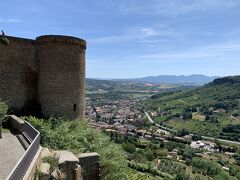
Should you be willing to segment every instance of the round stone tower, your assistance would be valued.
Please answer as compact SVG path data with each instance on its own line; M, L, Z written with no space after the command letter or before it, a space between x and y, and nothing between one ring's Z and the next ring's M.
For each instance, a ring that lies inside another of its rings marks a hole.
M85 57L86 41L78 38L66 36L52 35L44 35L46 36L41 36L36 39L37 51L36 55L39 62L38 96L41 107L42 112L44 116L49 117L52 115L57 116L62 116L70 119L83 118L85 114Z

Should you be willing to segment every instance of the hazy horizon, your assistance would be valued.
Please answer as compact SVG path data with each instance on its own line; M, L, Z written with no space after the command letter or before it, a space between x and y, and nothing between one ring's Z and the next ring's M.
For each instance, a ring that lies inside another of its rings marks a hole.
M223 77L225 76L217 75L213 75L197 74L178 74L180 75L172 74L161 74L157 75L149 75L145 76L133 77L122 78L124 77L113 78L109 77L110 78L106 77L85 77L89 79L105 80L110 80L121 79L125 79L140 78L149 77L164 76L186 76L197 75L201 75L209 77ZM240 75L240 74L236 74L232 75L225 75L228 76L236 76Z

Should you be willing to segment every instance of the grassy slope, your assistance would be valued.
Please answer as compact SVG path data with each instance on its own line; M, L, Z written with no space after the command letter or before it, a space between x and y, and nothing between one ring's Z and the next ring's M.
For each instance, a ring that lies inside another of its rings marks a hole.
M41 135L41 143L43 147L47 147L53 149L60 149L72 151L74 154L78 155L79 153L92 152L96 152L100 155L101 169L101 179L125 179L126 175L127 164L124 153L119 145L112 143L109 138L100 132L91 128L85 120L81 120L69 121L59 118L51 118L47 120L42 119L38 119L30 116L31 117L25 117L25 120L29 121L34 127L40 131Z

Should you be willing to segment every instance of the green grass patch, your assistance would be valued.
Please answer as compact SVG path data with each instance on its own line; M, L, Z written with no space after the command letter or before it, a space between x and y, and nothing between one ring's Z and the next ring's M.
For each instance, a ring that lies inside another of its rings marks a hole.
M205 116L200 114L196 112L197 113L192 113L192 119L195 120L200 121L204 121L206 117Z
M46 163L50 164L50 172L53 172L55 168L56 169L58 167L59 163L58 164L58 159L55 157L47 156L49 157L44 157L42 160L43 163Z

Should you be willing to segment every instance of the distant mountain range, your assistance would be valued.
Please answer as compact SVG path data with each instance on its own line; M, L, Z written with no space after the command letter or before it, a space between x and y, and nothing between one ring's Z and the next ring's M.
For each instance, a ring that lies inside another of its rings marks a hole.
M160 84L174 84L192 86L200 86L208 83L213 81L215 79L220 77L216 76L208 76L197 74L193 74L195 75L184 76L186 75L179 75L181 76L173 75L167 75L151 76L139 78L123 79L114 79L117 81L122 81L139 82L149 83Z

